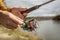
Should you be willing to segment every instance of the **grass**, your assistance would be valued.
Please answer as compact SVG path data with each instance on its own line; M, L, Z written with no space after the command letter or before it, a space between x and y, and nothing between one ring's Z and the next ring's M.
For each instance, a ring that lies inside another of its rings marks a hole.
M21 32L17 28L16 30L11 30L11 29L8 29L0 25L0 35L3 35L2 37L0 37L0 40L43 40L43 38L39 38L35 36L34 34L29 34L25 32ZM7 35L9 38L6 37ZM5 37L3 37L5 35ZM3 34L4 34L4 35Z

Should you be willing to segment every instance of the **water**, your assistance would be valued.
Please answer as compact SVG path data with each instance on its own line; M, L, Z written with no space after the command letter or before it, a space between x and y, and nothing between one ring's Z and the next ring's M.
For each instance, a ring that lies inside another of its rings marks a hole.
M55 22L51 20L45 20L41 21L37 21L39 22L39 27L37 28L35 33L37 36L45 38L47 40L60 40L60 23L59 22Z

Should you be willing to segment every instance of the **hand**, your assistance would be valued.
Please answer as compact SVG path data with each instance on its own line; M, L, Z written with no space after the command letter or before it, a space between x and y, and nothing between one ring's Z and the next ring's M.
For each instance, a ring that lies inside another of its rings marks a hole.
M27 13L21 14L21 12L27 10L27 8L11 8L11 13L12 13L20 18L24 20L24 18L29 14Z
M0 9L0 23L6 27L6 28L11 29L15 29L19 26L17 25L24 25L24 23L22 19L16 16L11 13L6 11L1 11ZM17 12L17 14L18 14L18 13Z

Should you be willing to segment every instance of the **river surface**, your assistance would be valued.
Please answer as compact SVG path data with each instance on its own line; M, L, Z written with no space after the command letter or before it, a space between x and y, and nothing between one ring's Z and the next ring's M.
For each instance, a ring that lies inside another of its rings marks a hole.
M38 21L39 23L39 27L37 28L35 33L37 36L45 38L47 40L60 40L60 22L56 22L51 20L44 20L42 21Z

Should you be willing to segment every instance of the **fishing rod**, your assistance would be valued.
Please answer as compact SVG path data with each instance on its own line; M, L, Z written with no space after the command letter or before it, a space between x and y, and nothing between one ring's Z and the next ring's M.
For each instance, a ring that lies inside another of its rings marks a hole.
M49 1L39 5L34 6L26 10L21 12L23 14L24 13L28 13L33 11L44 5L54 1L56 0L51 0Z
M51 0L49 1L39 5L36 5L26 10L21 12L22 14L27 13L29 13L35 10L44 5L54 1L55 0ZM30 22L29 21L31 21L30 19L28 22L26 22L26 18L24 21L26 25L28 25L26 24ZM35 32L37 31L33 29ZM25 27L27 28L29 26ZM37 25L33 25L35 26ZM30 24L29 25L30 27ZM35 28L36 27L34 27L34 28ZM29 29L27 29L27 30L28 30Z

